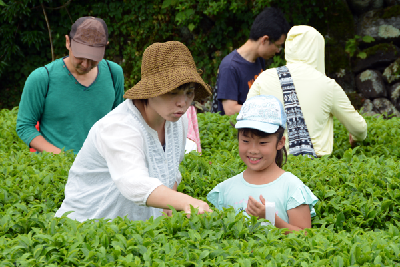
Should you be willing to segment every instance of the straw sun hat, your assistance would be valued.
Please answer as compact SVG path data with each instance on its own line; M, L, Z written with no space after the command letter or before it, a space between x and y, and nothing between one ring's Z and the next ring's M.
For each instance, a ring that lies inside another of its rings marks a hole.
M125 93L124 98L133 99L147 99L161 95L173 90L186 83L192 82L196 83L195 96L194 100L200 100L205 98L211 94L210 89L202 79L197 70L192 56L188 48L183 44L177 41L171 41L163 43L154 43L145 50L142 61L141 70L141 80L134 86Z

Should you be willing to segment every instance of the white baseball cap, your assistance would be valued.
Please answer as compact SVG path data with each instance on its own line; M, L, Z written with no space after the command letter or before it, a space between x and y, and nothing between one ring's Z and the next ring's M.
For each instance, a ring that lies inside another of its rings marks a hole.
M275 97L271 95L259 95L250 98L246 100L241 109L237 118L237 122L235 126L236 129L247 128L255 129L267 133L275 133L281 125L286 130L286 119L287 119L284 108L281 102Z

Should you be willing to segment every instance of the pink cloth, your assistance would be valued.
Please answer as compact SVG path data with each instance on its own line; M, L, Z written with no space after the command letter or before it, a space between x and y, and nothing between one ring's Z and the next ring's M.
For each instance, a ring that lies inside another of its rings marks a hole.
M40 131L39 122L40 121L38 121L35 127L38 131ZM30 148L30 152L36 152L36 150L32 148Z
M197 146L197 150L200 154L201 152L201 145L200 141L198 123L197 118L197 114L196 110L194 106L190 106L187 111L188 123L188 131L187 138L195 142Z

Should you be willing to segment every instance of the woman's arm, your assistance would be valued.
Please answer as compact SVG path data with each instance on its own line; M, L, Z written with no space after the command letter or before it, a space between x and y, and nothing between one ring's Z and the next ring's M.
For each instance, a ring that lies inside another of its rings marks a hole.
M333 96L332 103L333 103L331 112L346 128L351 135L353 141L361 141L365 139L367 135L367 124L365 120L355 109L351 103L348 97L341 87L335 82L334 83L332 88Z
M165 214L165 215L169 217L172 216L172 211L168 208L164 208L163 211ZM177 191L177 187L178 185L176 181L172 189L172 190Z
M182 210L190 214L190 205L199 208L199 212L211 211L207 203L178 192L163 185L159 179L149 175L149 170L146 164L146 157L144 139L141 132L129 121L117 119L120 117L117 116L113 117L106 117L97 125L96 148L106 161L111 178L118 189L124 197L138 205L145 205L157 208L168 209L168 204L178 210ZM176 180L174 185L179 183Z
M199 213L201 214L205 212L212 212L207 203L203 201L194 198L182 193L178 192L163 185L161 185L154 189L147 199L146 205L149 206L158 208L169 209L168 205L172 206L177 210L185 211L186 213L190 214L191 210L190 206L192 206L199 209Z

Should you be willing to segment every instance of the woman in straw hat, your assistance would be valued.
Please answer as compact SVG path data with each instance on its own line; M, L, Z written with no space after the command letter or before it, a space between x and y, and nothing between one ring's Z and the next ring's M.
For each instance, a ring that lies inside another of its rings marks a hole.
M192 101L202 99L210 94L210 90L198 74L194 61L188 48L180 42L174 41L163 43L156 43L147 48L143 55L141 70L141 81L125 93L125 101L95 124L90 131L70 170L65 190L65 199L55 216L60 217L66 212L73 211L67 217L81 221L97 218L113 218L126 216L132 220L144 220L162 215L163 210L168 214L168 206L190 213L190 205L199 209L199 213L211 211L207 203L176 191L181 178L179 165L183 158L188 125L185 113Z

